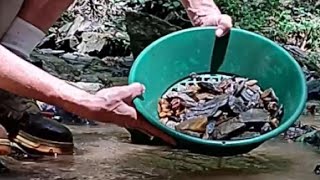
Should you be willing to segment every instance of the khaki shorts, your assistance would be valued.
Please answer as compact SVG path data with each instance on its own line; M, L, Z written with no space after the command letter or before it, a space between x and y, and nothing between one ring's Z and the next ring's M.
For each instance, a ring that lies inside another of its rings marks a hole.
M0 0L0 39L2 38L4 34L8 29L13 21L17 15L24 1L25 0Z

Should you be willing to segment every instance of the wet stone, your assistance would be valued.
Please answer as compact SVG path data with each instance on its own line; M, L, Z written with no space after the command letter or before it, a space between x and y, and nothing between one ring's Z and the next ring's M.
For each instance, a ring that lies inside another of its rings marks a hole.
M255 108L256 109L250 109L247 111L243 112L240 114L241 120L241 122L247 123L254 122L269 122L270 120L268 112L263 109L259 109Z
M212 137L212 135L215 129L215 121L209 121L207 125L206 126L205 134L203 135L203 139L211 139Z
M230 76L215 77L209 78L194 73L190 73L193 75L188 77L193 83L183 81L170 91L165 93L160 100L158 106L158 113L160 118L160 122L166 126L179 132L192 136L208 140L235 140L253 138L265 133L267 133L278 127L284 114L284 109L274 91L271 87L265 90L260 87L257 80L244 77Z
M230 134L235 132L240 129L245 127L246 126L245 123L241 122L240 121L238 118L234 118L232 119L224 122L219 125L215 128L215 139L224 139L230 135Z
M212 83L204 82L201 82L197 83L197 84L202 92L206 92L212 94L218 94L222 92L222 89L221 89L213 84Z
M184 121L177 125L176 128L177 130L182 132L186 130L189 131L191 131L203 133L205 132L207 123L208 121L206 117L201 117L193 119Z
M176 125L178 125L178 123L173 121L169 121L171 120L167 121L166 126L172 129L175 129Z
M299 137L307 133L308 131L299 127L291 127L285 132L284 137L284 139L290 140L294 140Z
M228 104L233 113L240 114L242 112L246 111L248 109L246 105L245 104L244 100L241 99L243 98L238 98L234 96L230 95L232 96L229 96L229 100Z
M200 133L195 132L186 130L187 131L182 132L185 134L190 135L196 137L201 138L202 134Z
M270 124L269 123L265 123L261 129L261 133L264 134L272 130L272 128Z
M235 140L248 139L260 136L261 134L258 132L253 132L247 131L243 133L238 136L230 138L232 139L230 140Z

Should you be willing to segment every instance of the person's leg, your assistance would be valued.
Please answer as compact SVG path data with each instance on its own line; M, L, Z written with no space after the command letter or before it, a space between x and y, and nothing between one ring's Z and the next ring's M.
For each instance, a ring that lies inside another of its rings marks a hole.
M73 154L73 141L72 134L68 128L57 122L41 116L39 108L34 100L18 96L6 91L0 90L0 123L5 127L9 134L9 139L33 153L42 153ZM32 51L45 35L47 31L59 17L62 12L72 3L72 0L25 0L21 9L9 28L2 38L0 43L10 50L14 53L25 59L28 58Z
M4 0L0 0L0 37L4 36L3 35L8 29L14 20L18 13L23 3L23 0L16 0L10 1ZM10 154L11 150L11 143L8 137L8 134L6 129L0 124L0 156ZM1 162L0 161L0 170L2 166Z
M72 4L74 0L24 0L22 7L17 16L14 20L11 26L2 38L1 43L6 47L18 55L24 58L28 58L30 54L36 46L41 40L45 35L48 30L57 20L66 9Z
M58 19L65 10L72 4L74 0L40 0L42 1L36 0L25 0L25 2L22 7L18 15L20 18L30 23L41 30L41 31L46 32Z
M22 6L24 0L9 0L11 1L5 0L0 0L0 37L2 37L6 32L18 14Z

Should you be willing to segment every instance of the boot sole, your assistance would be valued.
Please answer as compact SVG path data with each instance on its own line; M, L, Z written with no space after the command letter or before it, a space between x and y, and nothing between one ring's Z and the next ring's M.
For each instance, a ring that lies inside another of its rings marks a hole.
M53 141L47 140L33 136L23 131L19 131L18 135L14 138L13 137L13 141L27 148L43 153L50 154L54 154L69 155L73 154L74 143L64 142Z
M11 144L10 140L6 139L0 139L0 156L9 155L11 152Z

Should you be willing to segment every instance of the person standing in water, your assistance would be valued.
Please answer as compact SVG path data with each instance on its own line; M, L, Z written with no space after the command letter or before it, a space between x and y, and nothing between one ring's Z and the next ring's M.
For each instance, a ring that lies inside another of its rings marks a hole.
M0 52L0 155L6 155L10 153L10 141L20 142L24 146L46 154L50 152L61 154L68 154L72 153L73 143L71 132L61 124L47 119L43 117L38 113L41 112L33 100L37 100L61 107L66 111L73 113L81 117L106 123L113 123L122 127L136 129L146 134L157 137L169 144L174 145L175 141L170 137L154 127L142 118L137 112L132 104L132 100L144 92L145 88L142 84L134 83L129 85L112 87L103 89L94 94L88 93L69 84L65 81L53 76L23 59L27 59L32 51L45 35L48 30L57 20L61 15L73 2L73 0L0 0L0 38L1 36ZM220 37L225 35L232 26L232 20L230 16L221 13L219 9L212 0L180 0L194 26L217 26L216 36ZM33 147L31 142L37 142L41 146ZM52 127L49 131L48 125Z

